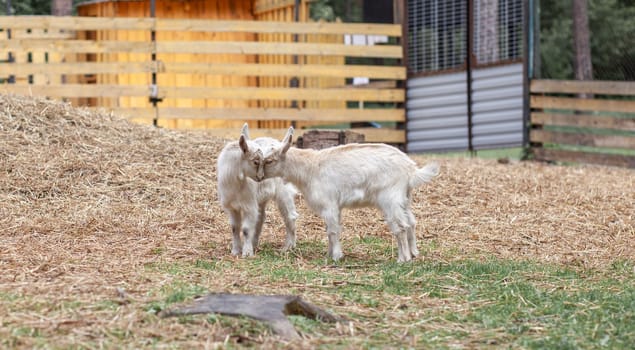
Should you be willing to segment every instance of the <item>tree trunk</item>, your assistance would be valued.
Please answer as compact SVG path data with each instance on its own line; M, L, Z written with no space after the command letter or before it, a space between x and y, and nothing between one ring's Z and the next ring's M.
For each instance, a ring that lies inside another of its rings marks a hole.
M497 26L498 22L498 0L479 0L476 4L476 11L478 16L476 21L477 41L475 49L476 56L479 63L492 63L499 60L498 30Z
M587 0L573 0L573 29L574 65L575 79L580 80L593 80L591 55L589 35L588 16L588 7Z
M52 0L51 7L51 14L57 16L68 16L72 15L72 0Z

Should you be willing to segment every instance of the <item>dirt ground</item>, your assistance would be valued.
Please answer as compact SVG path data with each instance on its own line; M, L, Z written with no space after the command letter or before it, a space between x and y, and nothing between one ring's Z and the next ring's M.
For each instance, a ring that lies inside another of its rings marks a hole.
M92 301L111 298L119 286L138 298L145 298L153 280L146 267L158 262L165 263L196 260L234 261L230 254L230 232L227 217L218 205L215 176L216 157L225 142L200 133L168 130L133 124L104 113L97 113L46 100L2 95L0 100L0 300L0 328L16 323L37 324L48 329L79 329L69 332L79 340L90 339L90 321L97 327L107 327L108 321L100 320L100 311L79 320L64 313L64 303L77 299ZM441 175L430 184L414 191L413 210L418 220L417 235L426 259L458 259L468 256L491 256L601 269L616 261L635 260L635 170L593 166L558 166L532 162L499 163L495 160L435 157L441 163ZM391 241L391 235L377 211L365 209L345 212L343 239L345 255L356 259L364 256L364 250L348 243L359 236L376 236ZM309 212L299 197L298 240L326 240L322 220ZM271 209L261 240L281 248L284 240L284 227L276 211ZM66 316L43 319L41 313L27 312L45 296L53 293L61 309L42 313L52 315L59 313ZM228 285L240 278L240 272L224 281L209 281L221 286ZM412 155L413 160L422 165L432 157ZM131 313L115 316L138 321ZM271 286L263 286L261 290L271 292ZM125 319L111 321L125 324Z

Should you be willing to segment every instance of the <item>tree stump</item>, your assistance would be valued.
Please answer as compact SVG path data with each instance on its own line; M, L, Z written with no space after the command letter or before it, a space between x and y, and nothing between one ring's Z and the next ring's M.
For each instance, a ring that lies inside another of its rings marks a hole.
M363 143L365 140L365 135L348 130L344 131L318 130L309 130L297 139L296 146L299 148L309 148L317 150L350 143Z

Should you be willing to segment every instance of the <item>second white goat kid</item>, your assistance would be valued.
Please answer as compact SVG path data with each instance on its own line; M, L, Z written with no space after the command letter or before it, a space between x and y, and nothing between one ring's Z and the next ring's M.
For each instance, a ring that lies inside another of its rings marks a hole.
M270 138L258 138L253 140L249 139L247 124L245 123L238 141L231 142L225 146L219 155L217 162L218 192L221 205L229 217L232 230L232 255L253 256L258 243L265 217L266 204L273 199L276 203L285 223L286 231L285 251L294 248L296 243L296 231L295 222L298 215L295 206L294 201L297 191L293 185L284 183L282 179L274 178L256 182L251 178L257 178L259 173L262 179L262 150L270 150L280 145L280 141ZM245 237L241 248L241 231Z
M279 177L295 185L300 191L313 211L325 220L328 237L328 255L334 260L339 260L343 255L340 244L341 222L341 212L343 208L366 207L376 207L382 211L385 219L397 241L399 262L407 262L419 255L415 233L416 220L410 208L410 196L412 189L428 182L439 173L439 164L432 162L418 169L416 163L405 154L396 148L385 144L350 144L319 150L291 148L293 130L291 126L280 146L270 149L264 150L264 177L258 176L253 179L265 179Z

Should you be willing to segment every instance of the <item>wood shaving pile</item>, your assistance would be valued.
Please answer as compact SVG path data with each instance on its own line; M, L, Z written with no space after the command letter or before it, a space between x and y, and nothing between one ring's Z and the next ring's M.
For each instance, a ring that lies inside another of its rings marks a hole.
M216 158L226 141L202 133L170 130L134 124L114 116L39 98L0 95L0 292L46 295L52 291L63 300L99 300L108 292L95 290L104 286L122 286L136 288L149 283L147 266L160 262L230 260L230 228L216 196ZM424 259L462 259L475 256L523 259L590 268L605 268L615 261L635 259L635 170L594 166L557 166L532 162L499 163L495 160L471 159L434 156L441 164L441 176L413 192L413 211L418 220L417 233ZM372 235L396 246L379 213L371 209L344 211L342 239L346 260L365 259L366 249L352 240ZM298 240L326 241L323 221L309 211L299 197ZM276 210L271 207L261 240L281 249L284 242L284 226ZM411 155L421 166L432 157ZM326 256L326 251L310 252L315 256ZM65 327L62 320L57 320L54 326Z

